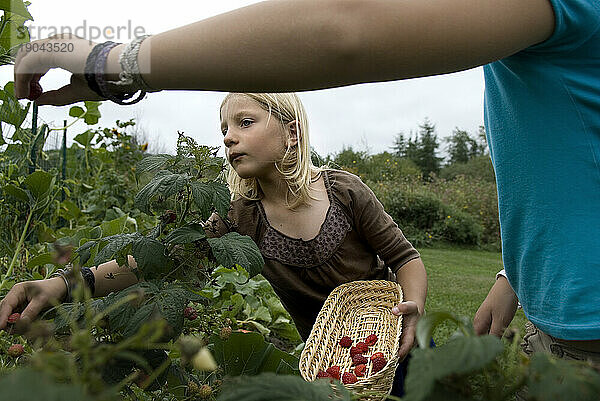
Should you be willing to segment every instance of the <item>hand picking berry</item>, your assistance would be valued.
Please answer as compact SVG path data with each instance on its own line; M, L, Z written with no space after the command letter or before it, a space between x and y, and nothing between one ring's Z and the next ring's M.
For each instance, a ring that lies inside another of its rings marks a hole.
M364 342L369 346L370 346L374 345L377 341L378 339L377 335L373 334L371 334L366 338Z
M372 368L373 372L377 372L383 369L387 364L387 360L383 357L381 357L374 359L372 362Z
M356 354L352 356L352 363L353 367L355 365L366 364L368 363L368 359L364 356L361 354Z
M349 348L351 347L353 342L351 338L347 336L343 336L340 340L338 344L344 348Z
M327 369L326 372L334 378L338 380L340 380L340 366L334 365Z
M364 377L366 372L366 364L360 364L356 366L354 370L354 374L358 377Z
M358 380L355 374L348 372L344 372L342 378L342 382L345 384L352 384L357 382Z
M9 324L13 324L17 322L20 318L21 317L20 313L14 313L9 316L7 321L8 321Z

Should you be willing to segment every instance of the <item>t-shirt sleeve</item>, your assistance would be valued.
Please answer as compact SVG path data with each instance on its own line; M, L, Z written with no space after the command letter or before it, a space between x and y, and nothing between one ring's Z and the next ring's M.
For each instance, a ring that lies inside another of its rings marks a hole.
M352 193L353 212L356 229L361 236L385 263L395 273L405 264L411 260L420 257L419 253L405 237L401 230L384 208L371 189L356 176Z
M525 50L527 52L544 53L567 52L576 49L592 37L595 32L600 28L600 1L596 0L549 0L553 9L555 20L555 27L553 33L548 39Z

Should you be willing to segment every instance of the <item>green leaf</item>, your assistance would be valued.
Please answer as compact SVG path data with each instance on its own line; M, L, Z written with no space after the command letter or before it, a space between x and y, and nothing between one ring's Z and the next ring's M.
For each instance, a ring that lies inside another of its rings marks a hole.
M84 147L87 148L91 146L91 142L96 134L92 131L88 130L74 137L74 141L80 144Z
M138 233L131 234L124 234L116 235L104 238L100 241L107 242L105 246L100 249L99 250L94 260L94 264L98 265L111 260L114 259L114 255L133 243L142 236ZM139 265L137 257L134 256Z
M160 154L158 155L150 155L145 157L137 164L136 169L138 173L147 172L158 170L162 168L166 163L174 158L174 156L166 154Z
M128 322L123 334L126 337L130 337L137 333L143 324L150 321L161 317L160 311L157 303L151 303L144 305L138 309Z
M213 253L218 262L225 267L230 268L236 264L240 265L248 272L250 277L252 277L260 273L264 265L264 261L260 252L257 246L251 238L247 236L243 236L235 232L231 232L217 238L207 238Z
M171 263L169 259L165 254L166 248L161 242L151 238L137 236L132 246L132 253L138 267L145 279L160 278L165 274L171 271Z
M87 110L85 115L84 120L87 125L93 125L97 124L101 116L99 109L101 102L85 101L84 103Z
M223 388L221 393L217 399L219 401L237 401L241 400L248 401L329 401L333 400L348 401L352 399L351 394L341 383L337 385L335 392L328 380L318 380L314 382L306 382L301 377L288 375L278 375L271 373L265 373L252 377L238 377L224 382Z
M29 260L27 264L27 268L31 269L38 266L49 264L54 264L54 259L52 253L46 253L38 255L37 256Z
M105 221L101 223L100 227L102 234L104 237L122 234L126 232L126 227L128 215L124 215L117 218L109 221Z
M149 201L155 196L159 195L165 198L178 193L180 190L184 189L190 178L190 176L186 174L175 174L165 170L160 170L153 178L134 198L135 205L142 211L150 215Z
M260 373L269 372L277 373L288 368L280 363L283 361L295 374L299 374L298 365L298 358L292 355L278 349L270 343L266 342L261 334L257 333L249 333L233 332L227 341L222 340L219 336L212 336L210 341L214 344L213 355L218 365L224 370L224 374L232 376L245 375L255 375Z
M205 232L200 224L191 224L191 225L179 228L174 230L165 238L165 242L169 244L180 244L189 243L206 238Z
M52 174L39 170L31 174L23 181L23 185L31 193L35 200L39 202L44 200L48 195L53 185L56 177Z
M0 93L0 121L8 123L16 128L20 128L27 116L30 105L29 102L26 107L22 107L14 95L14 82L8 82Z
M194 182L191 184L192 190L192 195L195 203L201 212L201 217L204 221L209 218L214 208L221 217L226 218L227 216L230 204L230 193L228 187L224 184L216 182L210 182L206 183L202 182Z
M493 361L503 350L503 345L501 340L493 336L478 336L458 337L437 348L417 349L412 352L412 357L406 381L406 401L418 401L429 400L431 395L435 388L436 382L451 375L458 375L473 372L486 366Z
M12 196L17 199L24 202L29 202L29 197L27 193L27 192L16 186L12 184L9 184L3 187L3 191L8 195Z
M85 112L83 108L78 106L74 106L70 108L69 112L69 116L74 117L81 117Z
M582 362L557 359L542 353L534 355L531 359L529 366L529 374L527 375L528 395L532 399L543 401L563 400L576 401L596 401L600 392L600 375L589 366Z
M23 1L21 0L0 0L0 10L8 11L26 18L26 20L33 20L33 18L27 9Z
M474 331L470 319L458 316L448 312L432 311L434 312L429 312L420 318L416 330L416 337L420 348L424 349L429 348L431 339L436 328L447 320L449 320L455 323L463 330L474 335Z

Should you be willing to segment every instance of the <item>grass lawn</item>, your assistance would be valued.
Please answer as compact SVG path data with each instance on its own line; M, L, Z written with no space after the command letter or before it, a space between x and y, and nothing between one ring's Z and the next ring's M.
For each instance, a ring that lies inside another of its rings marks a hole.
M474 250L452 247L421 248L419 251L428 273L428 293L426 311L446 311L473 318L478 308L487 295L495 280L496 273L502 269L501 253L497 252ZM434 341L438 344L443 344L456 329L449 324L445 324L434 333ZM516 328L522 337L526 320L522 310L518 310L511 327Z

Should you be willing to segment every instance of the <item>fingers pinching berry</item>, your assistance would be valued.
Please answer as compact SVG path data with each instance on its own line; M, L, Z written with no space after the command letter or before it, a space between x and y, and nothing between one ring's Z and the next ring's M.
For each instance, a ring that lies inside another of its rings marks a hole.
M33 101L37 99L42 95L43 91L41 85L37 82L32 81L30 84L29 96L28 94L27 98L28 100L32 100Z
M9 324L13 324L17 322L20 318L21 317L20 313L14 313L9 316L7 321Z

